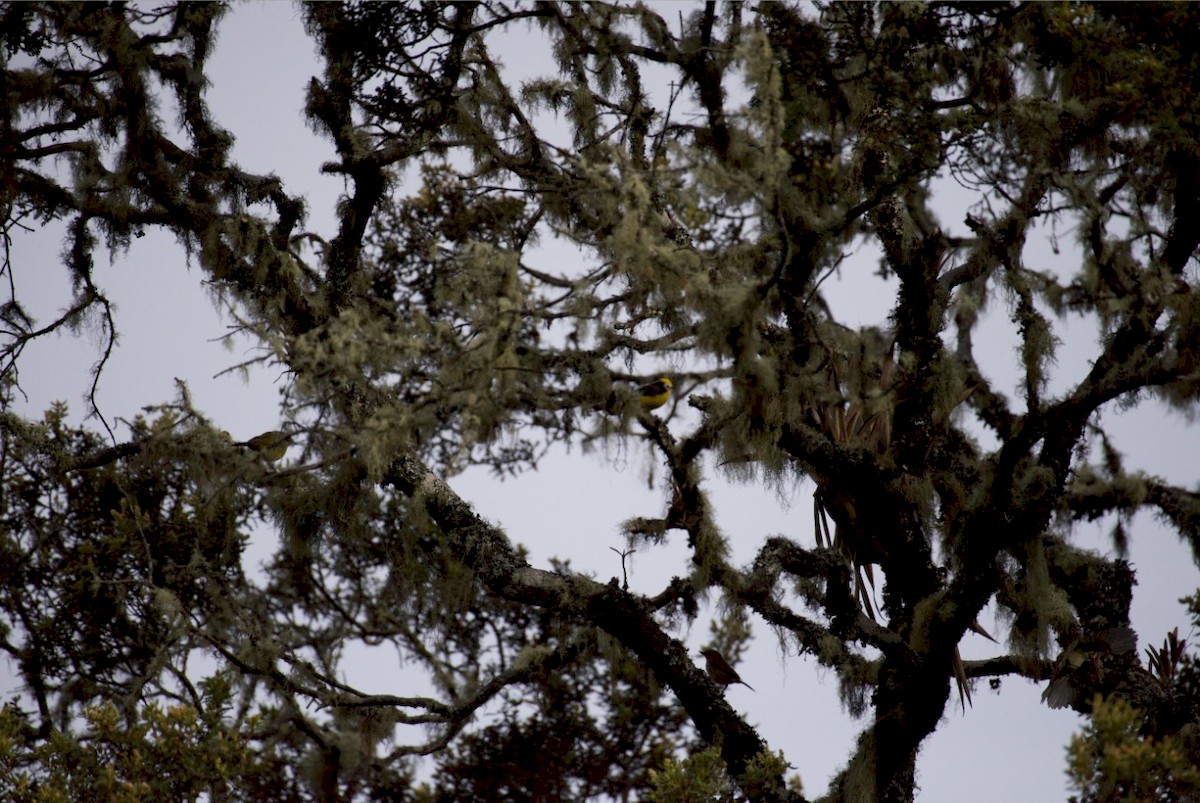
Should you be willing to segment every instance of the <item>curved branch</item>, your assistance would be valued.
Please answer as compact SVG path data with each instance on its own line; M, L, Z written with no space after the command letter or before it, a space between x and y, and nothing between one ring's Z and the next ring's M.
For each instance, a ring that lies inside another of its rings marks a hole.
M616 578L604 586L577 575L552 574L529 567L500 530L484 521L448 486L412 455L399 455L384 480L419 502L430 517L443 531L453 553L474 570L483 585L505 599L552 609L566 615L581 618L603 629L632 651L663 684L672 688L704 739L720 746L722 754L734 775L743 776L754 757L766 747L760 736L741 719L725 701L718 687L692 662L684 646L668 636L653 618L653 608L642 598L621 590ZM785 788L780 778L779 789Z

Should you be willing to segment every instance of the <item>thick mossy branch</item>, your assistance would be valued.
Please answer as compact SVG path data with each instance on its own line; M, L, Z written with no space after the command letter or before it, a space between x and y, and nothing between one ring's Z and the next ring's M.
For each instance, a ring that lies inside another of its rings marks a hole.
M671 686L705 740L721 746L722 754L735 776L744 773L752 760L765 746L760 737L724 702L720 689L699 671L681 644L669 637L653 617L653 610L646 600L620 589L615 578L605 586L575 575L556 574L530 568L499 529L482 521L474 511L429 469L408 455L396 459L386 481L413 497L445 534L452 550L495 593L513 601L549 608L562 615L592 623L608 632L643 662L664 685ZM769 799L794 799L786 796Z

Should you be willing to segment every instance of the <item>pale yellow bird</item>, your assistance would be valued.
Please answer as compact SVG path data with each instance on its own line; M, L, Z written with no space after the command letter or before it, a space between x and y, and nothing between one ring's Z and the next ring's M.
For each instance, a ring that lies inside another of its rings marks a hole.
M287 432L275 430L266 432L235 445L246 448L254 452L266 460L273 462L280 460L286 453L290 445L292 434Z

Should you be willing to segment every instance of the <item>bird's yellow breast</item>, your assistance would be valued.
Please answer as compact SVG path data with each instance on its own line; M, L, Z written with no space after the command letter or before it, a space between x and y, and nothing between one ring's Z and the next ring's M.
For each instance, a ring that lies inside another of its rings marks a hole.
M643 408L647 410L657 409L667 403L670 397L673 385L670 379L665 376L655 381L643 386L639 390L639 399Z

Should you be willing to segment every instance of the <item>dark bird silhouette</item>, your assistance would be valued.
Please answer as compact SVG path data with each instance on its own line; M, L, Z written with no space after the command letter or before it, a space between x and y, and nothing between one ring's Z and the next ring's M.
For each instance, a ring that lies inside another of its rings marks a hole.
M752 687L742 679L738 673L717 650L710 648L699 651L706 661L706 672L713 681L724 687L734 684L742 684L754 691Z

